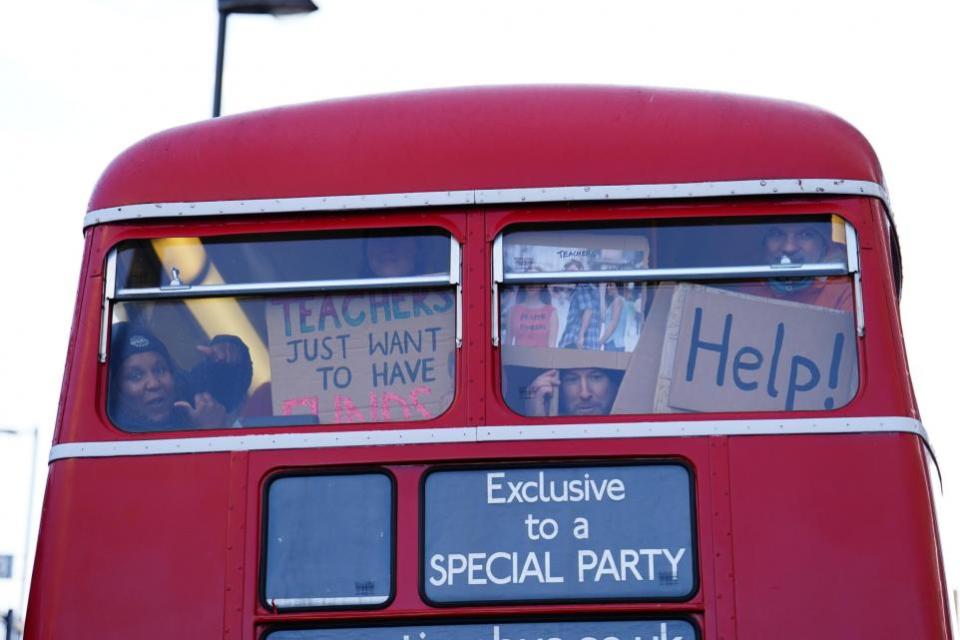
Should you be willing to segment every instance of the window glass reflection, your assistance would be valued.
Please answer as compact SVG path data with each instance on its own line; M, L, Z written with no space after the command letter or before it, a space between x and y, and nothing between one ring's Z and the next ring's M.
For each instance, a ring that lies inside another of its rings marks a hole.
M509 407L521 414L533 417L717 411L786 411L831 409L846 405L856 392L859 381L850 277L827 277L796 290L792 296L782 296L782 283L760 280L689 282L549 285L549 302L543 302L533 311L525 309L520 294L526 286L505 286L500 293L504 319L501 356L503 398ZM570 326L584 310L572 302L579 286L604 292L591 295L592 315L603 319L584 342L551 341L545 319L556 319L556 326Z
M109 416L119 427L134 431L265 426L291 424L334 424L428 420L445 412L454 395L456 314L454 294L450 289L395 289L343 294L201 298L116 302L110 354Z
M392 486L388 475L373 474L283 477L273 481L268 491L264 598L268 605L281 609L380 605L388 601L392 594Z
M735 218L720 220L683 220L646 222L628 226L614 225L597 227L508 231L504 236L504 270L507 276L535 272L554 273L578 271L606 271L657 268L661 269L846 263L846 230L844 221L837 216L805 216L807 217Z
M504 234L504 268L507 282L500 290L503 397L512 410L527 416L590 415L716 411L784 411L831 409L847 404L858 388L852 276L846 275L846 224L836 215L723 221L689 221L655 222L626 227L511 231ZM677 282L653 280L622 282L623 271L641 272L651 269L707 269L711 278L740 267L757 268L770 277ZM836 265L836 275L816 275L802 272L803 265ZM564 279L520 284L520 277L531 279L561 272ZM619 272L618 281L603 281L604 271Z
M123 289L251 283L419 276L450 273L450 237L442 232L423 231L414 233L370 233L363 237L341 234L293 234L277 237L168 238L130 241L122 244L118 253L118 286Z

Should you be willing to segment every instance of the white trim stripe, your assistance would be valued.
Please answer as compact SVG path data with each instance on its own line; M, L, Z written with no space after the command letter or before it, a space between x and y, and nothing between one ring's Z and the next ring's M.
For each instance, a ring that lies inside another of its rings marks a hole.
M149 203L107 208L91 211L84 217L84 228L94 225L128 220L229 215L243 215L467 205L620 200L677 199L774 195L856 195L879 198L890 211L889 197L882 185L868 181L837 179L764 179L710 182L598 186L582 186L378 194L216 201Z
M379 595L375 596L328 597L292 598L280 598L267 600L272 607L280 609L312 607L347 606L369 605L373 605L385 603L389 600L389 595Z
M928 436L919 420L902 417L857 417L849 418L701 421L629 422L550 425L498 426L451 428L267 434L143 440L68 443L54 445L51 450L49 462L72 458L94 458L244 451L355 447L412 444L635 438L741 435L831 434L854 433L916 433L926 444Z

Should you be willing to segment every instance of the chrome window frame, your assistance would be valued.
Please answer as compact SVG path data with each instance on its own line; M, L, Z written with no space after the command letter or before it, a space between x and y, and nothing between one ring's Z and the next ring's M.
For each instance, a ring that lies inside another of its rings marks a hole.
M461 262L461 244L450 234L450 249L449 272L405 277L334 279L276 282L240 283L216 285L172 285L157 287L117 288L117 247L111 248L106 260L98 357L99 363L105 363L108 355L108 339L113 303L125 301L233 296L260 294L278 294L337 291L379 290L420 287L455 287L455 338L457 350L462 347L462 316L463 312Z
M677 281L785 277L801 275L820 276L852 275L854 288L854 309L857 335L862 338L865 333L865 320L860 269L860 250L856 231L849 221L845 220L846 262L786 265L751 265L728 267L617 270L603 271L554 272L550 273L536 272L506 273L504 266L504 236L510 232L509 228L499 233L493 241L492 261L491 342L494 347L500 347L500 313L499 292L500 286L522 284L548 284L562 282L622 282Z

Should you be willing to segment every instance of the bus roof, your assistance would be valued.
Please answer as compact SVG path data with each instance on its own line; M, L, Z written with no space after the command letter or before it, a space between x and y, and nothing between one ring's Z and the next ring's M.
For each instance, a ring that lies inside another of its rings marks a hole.
M884 183L877 158L866 139L848 123L820 109L789 102L732 95L678 90L590 86L528 86L445 89L342 99L270 109L209 120L165 131L139 142L116 158L103 174L90 200L89 211L153 203L205 202L484 190L621 185L655 185L756 180L828 179Z

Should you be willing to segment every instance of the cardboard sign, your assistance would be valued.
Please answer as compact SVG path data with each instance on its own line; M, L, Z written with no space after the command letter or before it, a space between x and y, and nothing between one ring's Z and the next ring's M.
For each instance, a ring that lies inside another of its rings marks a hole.
M320 423L338 423L425 420L440 414L449 406L454 392L455 300L450 291L381 291L358 294L275 299L268 302L266 316L272 377L273 415L317 415Z
M631 353L587 350L549 348L511 347L503 349L502 364L506 366L513 366L530 367L540 369L551 369L586 368L591 367L616 370L622 370L626 369L631 360Z
M582 269L591 270L620 269L645 269L648 265L650 249L649 241L646 236L627 233L616 235L592 233L588 231L559 231L553 232L539 231L527 232L522 231L510 233L504 247L504 268L507 273L516 273L536 271L549 272L560 272L566 270L566 265L571 261L578 261Z
M674 285L668 283L648 288L653 300L644 320L643 330L634 349L629 355L630 359L611 411L612 414L646 414L655 412L654 402L663 354L671 349L671 345L665 343L666 326L671 307Z
M846 404L855 394L859 384L853 318L849 312L692 284L663 283L651 289L653 300L644 322L643 330L633 351L624 353L581 350L504 347L502 354L508 403L520 411L523 385L533 375L520 376L513 366L536 372L551 368L596 368L625 371L611 413L624 414L719 411L785 411L831 409Z
M654 412L687 411L783 411L832 409L848 402L858 387L854 324L850 313L821 307L697 285L684 284L675 286L664 328L663 345L653 403Z

